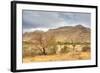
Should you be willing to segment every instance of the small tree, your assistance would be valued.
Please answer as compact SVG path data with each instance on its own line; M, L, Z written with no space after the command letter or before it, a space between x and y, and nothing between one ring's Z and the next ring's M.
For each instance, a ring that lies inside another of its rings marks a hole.
M74 54L75 52L75 48L77 44L74 42L73 43L73 39L71 43L73 47L72 50L73 51L72 56L76 55Z
M39 45L42 47L38 49L42 49L41 50L43 54L43 55L47 55L46 50L48 47L56 45L55 44L55 39L53 35L51 35L44 33L40 33L38 36L37 40Z

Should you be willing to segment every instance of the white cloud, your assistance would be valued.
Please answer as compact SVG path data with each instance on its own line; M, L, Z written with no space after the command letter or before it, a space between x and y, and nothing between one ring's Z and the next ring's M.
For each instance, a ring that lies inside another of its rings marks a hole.
M36 30L40 31L44 31L45 32L49 30L49 28L32 28L30 29L25 29L24 28L23 33L28 32L38 31Z

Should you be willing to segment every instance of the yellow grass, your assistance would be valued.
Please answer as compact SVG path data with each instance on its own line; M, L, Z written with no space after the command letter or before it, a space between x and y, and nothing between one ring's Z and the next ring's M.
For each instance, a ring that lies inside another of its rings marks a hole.
M62 61L75 60L86 60L91 58L90 52L80 52L82 53L77 53L71 54L73 53L62 54L48 55L44 55L31 57L24 57L23 59L23 63L37 62L41 62L54 61Z

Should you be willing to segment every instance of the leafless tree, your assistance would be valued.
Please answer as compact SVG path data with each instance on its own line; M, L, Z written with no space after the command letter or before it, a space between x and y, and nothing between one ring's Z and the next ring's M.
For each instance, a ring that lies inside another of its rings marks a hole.
M53 35L50 35L45 33L41 33L37 36L39 37L36 39L38 42L38 47L39 45L38 49L40 49L44 55L47 55L46 50L48 47L55 45L55 40Z

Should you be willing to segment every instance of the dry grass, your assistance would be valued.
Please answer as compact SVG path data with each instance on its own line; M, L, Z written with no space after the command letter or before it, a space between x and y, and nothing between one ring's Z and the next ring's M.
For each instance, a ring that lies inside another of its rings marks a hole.
M65 61L70 60L86 60L91 58L90 52L82 52L80 53L76 53L72 54L72 53L63 54L49 55L44 55L31 57L27 57L23 58L23 63L37 62L41 62L54 61L62 61L67 60Z

